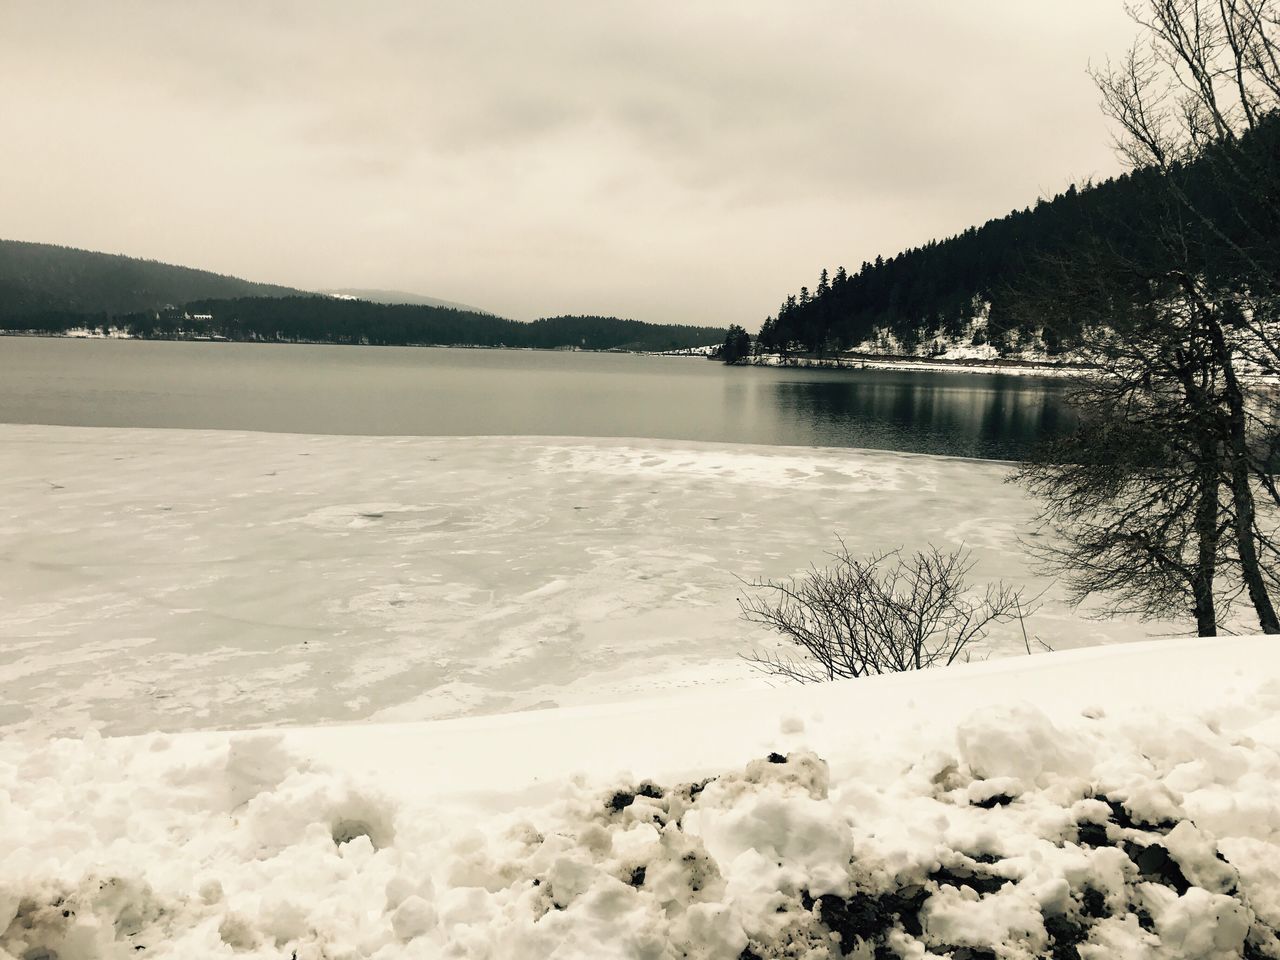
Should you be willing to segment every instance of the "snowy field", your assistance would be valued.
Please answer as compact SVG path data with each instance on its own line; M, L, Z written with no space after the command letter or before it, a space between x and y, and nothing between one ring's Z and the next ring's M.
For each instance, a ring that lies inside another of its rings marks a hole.
M1039 590L1017 538L1034 510L997 463L878 452L639 441L487 438L406 439L2 426L0 724L0 960L117 960L121 958L704 960L1032 960L1280 960L1280 648L1274 638L1142 639L1134 624L1083 622L1051 592L1031 628L1059 651L1027 657L1016 626L994 640L985 663L819 686L765 686L736 656L759 635L736 619L737 578L798 571L840 532L855 552L897 545L971 546L981 579L1000 577Z
M1210 960L1280 957L1280 649L1273 638L1226 638L1115 645L812 687L684 692L658 700L400 725L355 725L243 734L211 733L0 743L0 956L7 960L224 957L305 960L432 958L711 960L865 958Z
M855 553L890 546L970 546L978 562L975 579L1002 578L1040 590L1019 542L1034 508L998 463L872 451L596 439L324 437L199 431L102 429L0 425L0 726L9 734L78 734L95 725L104 735L336 722L418 720L629 700L685 688L760 685L763 681L737 655L769 636L737 620L738 577L784 577L821 558L840 533ZM1081 620L1052 591L1030 628L1057 649L1142 638L1142 627ZM982 655L1021 652L1024 642L1015 624Z

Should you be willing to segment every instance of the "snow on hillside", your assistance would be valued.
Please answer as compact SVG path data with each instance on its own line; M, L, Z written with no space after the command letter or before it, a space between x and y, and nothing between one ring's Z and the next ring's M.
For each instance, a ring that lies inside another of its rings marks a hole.
M950 957L954 960L1280 957L1280 650L1273 637L1151 642L1001 660L909 675L767 690L706 691L647 702L415 724L301 729L274 734L214 733L0 743L0 957L29 960L146 957L339 958L725 958Z
M738 621L739 577L784 577L822 558L840 533L855 554L893 545L973 548L976 582L1004 578L1036 592L1049 585L1030 572L1020 537L1035 507L1006 477L1007 464L883 452L633 440L291 436L210 431L91 429L0 425L0 471L6 486L0 513L0 637L0 726L8 732L79 734L92 724L105 734L376 720L415 720L641 698L674 689L762 684L738 655L771 636ZM1081 620L1052 589L1029 626L1057 648L1122 641L1177 628ZM1024 650L1017 624L994 636L981 657Z
M990 303L975 299L972 314L955 335L940 329L921 329L914 345L908 346L889 328L877 327L870 336L844 353L829 357L813 358L765 354L757 357L751 362L769 366L789 365L945 372L994 373L1013 375L1071 376L1079 373L1081 358L1068 355L1051 355L1039 333L1023 342L1002 342L999 347L988 338Z
M1013 341L1003 338L1000 348L991 342L990 317L991 303L974 297L970 317L962 323L957 333L949 334L943 329L921 329L913 347L907 348L893 331L884 327L876 327L872 335L854 348L858 352L902 357L909 356L946 360L993 360L999 357L1027 362L1052 362L1055 358L1050 356L1043 339L1043 330L1018 342L1016 331L1008 331Z

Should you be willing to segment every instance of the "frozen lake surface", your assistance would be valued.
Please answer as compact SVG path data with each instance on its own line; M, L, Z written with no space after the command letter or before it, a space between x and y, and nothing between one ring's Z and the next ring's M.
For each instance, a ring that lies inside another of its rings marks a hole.
M996 459L1021 459L1035 442L1065 427L1062 380L1044 377L916 371L731 368L704 359L563 352L0 337L0 422L86 426L205 428L317 434L435 436L496 435L642 437L704 441L886 449Z
M619 439L341 437L183 430L104 429L0 425L0 645L0 723L11 732L72 733L98 723L105 733L434 718L635 699L674 689L763 683L738 656L765 634L737 619L738 577L783 577L818 559L840 533L855 553L888 546L970 545L978 562L975 580L1001 578L1040 589L1018 540L1034 509L1020 489L1004 484L1005 464L890 452ZM1084 622L1051 592L1031 628L1057 649L1143 637L1131 622ZM1018 653L1023 644L1015 624L996 639L990 653Z

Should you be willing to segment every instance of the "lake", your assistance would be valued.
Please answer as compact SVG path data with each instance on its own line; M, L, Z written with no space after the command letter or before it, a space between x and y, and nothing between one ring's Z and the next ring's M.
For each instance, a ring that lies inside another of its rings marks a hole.
M1041 438L1062 431L1068 423L1063 380L1028 376L956 373L727 367L705 359L566 352L0 337L0 422L93 426L200 428L299 433L370 435L499 435L629 437L886 449L991 459L1019 459Z

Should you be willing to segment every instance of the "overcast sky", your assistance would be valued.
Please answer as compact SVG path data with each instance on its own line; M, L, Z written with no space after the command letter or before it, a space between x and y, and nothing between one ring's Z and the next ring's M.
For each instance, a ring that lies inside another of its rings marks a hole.
M558 313L609 313L651 321L758 324L788 292L813 284L820 267L848 266L962 229L1118 167L1086 65L1121 53L1135 34L1118 0L574 0L151 3L0 1L0 235L142 256L311 289L348 286L395 288L469 303L521 319Z

